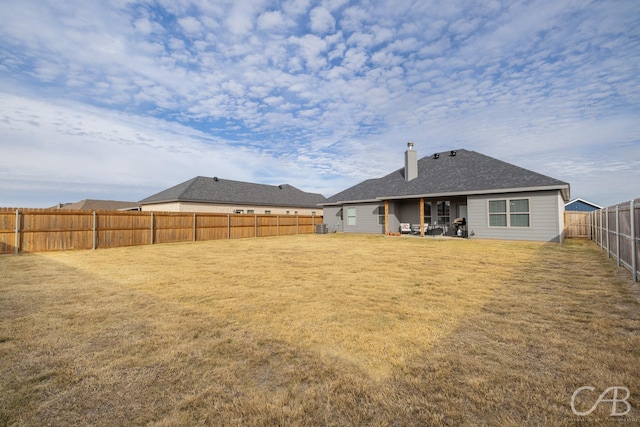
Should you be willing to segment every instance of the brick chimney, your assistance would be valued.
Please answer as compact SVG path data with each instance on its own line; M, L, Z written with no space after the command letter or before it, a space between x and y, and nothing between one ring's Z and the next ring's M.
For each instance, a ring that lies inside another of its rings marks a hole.
M405 171L404 175L407 182L413 180L418 176L417 153L413 148L414 144L413 142L407 142L407 150L405 153Z

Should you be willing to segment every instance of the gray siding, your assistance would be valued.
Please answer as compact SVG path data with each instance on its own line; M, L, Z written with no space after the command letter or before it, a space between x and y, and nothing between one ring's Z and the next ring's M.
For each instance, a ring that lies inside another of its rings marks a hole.
M327 228L330 233L338 231L343 231L343 222L341 216L342 206L324 206L323 209L323 220L324 224L327 224Z
M326 206L323 208L324 222L327 226L329 232L365 233L374 234L384 234L385 230L385 226L378 223L378 207L384 210L384 202L378 203L352 204L340 206ZM399 222L394 214L395 208L394 203L389 203L389 213L390 231L399 230ZM348 225L347 214L348 207L356 207L356 225L352 226Z
M384 234L385 226L378 223L378 207L382 207L384 210L384 202L380 203L345 204L342 208L343 212L342 231L352 233L363 233ZM347 215L348 209L355 207L356 209L356 225L349 225ZM325 212L325 218L327 217L326 210Z
M519 240L548 241L561 242L563 234L561 209L558 205L563 201L559 191L543 191L542 192L510 193L472 196L468 196L468 230L474 232L476 238ZM530 227L489 227L488 201L498 199L520 199L529 198L530 222Z

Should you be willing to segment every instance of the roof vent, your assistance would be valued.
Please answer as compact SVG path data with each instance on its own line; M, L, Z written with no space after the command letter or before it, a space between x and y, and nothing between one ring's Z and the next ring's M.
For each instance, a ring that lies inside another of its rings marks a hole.
M217 182L219 181L219 178L218 177L214 177L213 180Z
M456 150L451 150L450 152L450 156L456 156L457 152Z
M283 185L278 185L278 188L281 189L283 188Z
M434 159L438 159L440 156L440 154L438 153L434 153L433 156Z

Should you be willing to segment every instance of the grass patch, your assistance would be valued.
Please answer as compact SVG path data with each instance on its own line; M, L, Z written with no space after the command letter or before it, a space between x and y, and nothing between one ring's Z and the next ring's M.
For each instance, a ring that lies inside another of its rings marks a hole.
M640 369L640 306L636 286L589 242L569 241L564 245L473 240L401 238L333 234L219 241L0 257L0 420L3 424L182 425L205 424L242 425L279 425L572 424L583 419L571 412L570 397L579 386L590 385L601 391L616 384L630 387L632 411L623 419L639 421ZM612 406L603 404L588 419L606 422Z

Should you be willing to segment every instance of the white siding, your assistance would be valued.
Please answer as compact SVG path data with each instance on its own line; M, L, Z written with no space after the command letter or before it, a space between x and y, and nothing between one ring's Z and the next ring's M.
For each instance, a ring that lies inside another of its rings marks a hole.
M558 204L562 201L559 191L543 191L541 192L511 193L472 196L468 196L468 231L474 233L474 237L479 238L517 240L528 240L561 242L563 230L561 225L563 220ZM530 227L489 227L488 214L488 200L507 199L521 199L524 198L529 199Z

